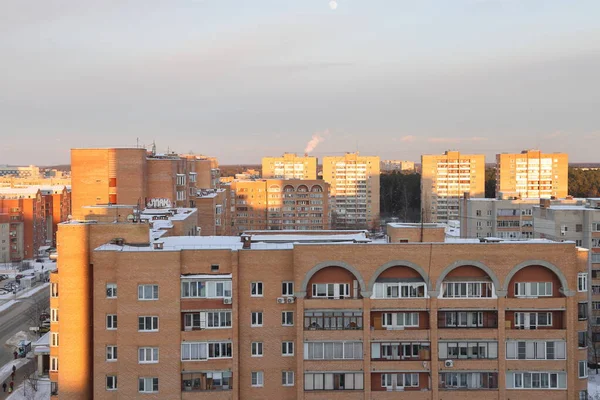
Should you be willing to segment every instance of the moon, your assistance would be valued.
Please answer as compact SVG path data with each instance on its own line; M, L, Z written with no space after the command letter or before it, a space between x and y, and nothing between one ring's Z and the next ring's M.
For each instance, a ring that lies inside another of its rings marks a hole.
M329 2L329 5L331 10L335 10L337 8L338 4L335 0L333 0Z

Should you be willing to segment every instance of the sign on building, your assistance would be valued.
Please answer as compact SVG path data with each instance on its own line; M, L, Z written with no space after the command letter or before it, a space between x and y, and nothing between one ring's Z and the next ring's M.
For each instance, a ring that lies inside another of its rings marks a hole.
M170 208L172 207L171 202L169 199L163 198L153 198L148 200L146 204L147 208Z

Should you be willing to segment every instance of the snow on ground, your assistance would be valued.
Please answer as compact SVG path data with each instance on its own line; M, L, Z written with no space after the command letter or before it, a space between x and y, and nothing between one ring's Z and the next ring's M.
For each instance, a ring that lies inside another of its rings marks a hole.
M589 369L588 372L588 394L591 398L595 398L595 396L600 396L600 374L596 374L596 371L593 369Z
M39 284L32 288L17 293L17 299L26 298L30 297L35 294L49 287L49 282ZM15 295L11 293L3 295L0 295L0 302L3 300L15 300ZM0 307L0 311L4 310Z
M13 305L17 303L16 302L15 300L10 300L0 305L0 312L4 311L8 309Z
M11 376L12 370L13 365L16 366L17 370L19 369L29 362L31 360L28 358L20 358L16 360L13 360L10 362L1 367L0 368L0 382L4 382Z
M25 396L24 391L24 383L18 386L18 387L6 400L48 400L50 397L51 388L51 384L49 380L37 380L37 392L35 392L35 396L31 397L29 394L31 390L32 390L28 383L25 389L27 392L27 396Z
M36 336L24 331L19 331L6 341L5 346L12 347L16 347L21 340L28 340L34 342L32 341L38 340Z

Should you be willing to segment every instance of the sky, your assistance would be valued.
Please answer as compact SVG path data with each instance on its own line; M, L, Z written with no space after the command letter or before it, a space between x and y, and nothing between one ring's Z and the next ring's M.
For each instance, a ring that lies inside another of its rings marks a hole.
M547 152L567 151L571 162L600 162L597 149L600 145L600 0L585 0L265 0L105 0L101 1L33 0L5 0L0 2L0 164L43 165L69 163L70 147L99 147L150 146L154 140L159 152L172 151L216 156L221 164L260 163L261 157L291 152L303 153L314 134L321 139L311 154L320 157L354 151L387 159L420 161L420 154L435 154L450 149L468 153L485 153L487 162L493 162L495 153L537 148Z

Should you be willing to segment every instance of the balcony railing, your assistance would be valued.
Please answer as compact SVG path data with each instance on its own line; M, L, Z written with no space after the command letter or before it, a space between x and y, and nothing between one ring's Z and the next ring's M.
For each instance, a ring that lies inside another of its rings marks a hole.
M229 371L225 371L221 372L192 373L182 374L182 391L186 392L189 391L221 391L232 390L233 382L232 373Z
M361 312L305 312L304 321L304 330L363 330L363 318Z
M467 328L498 328L498 319L497 312L467 311L443 311L438 313L438 328L448 329Z

